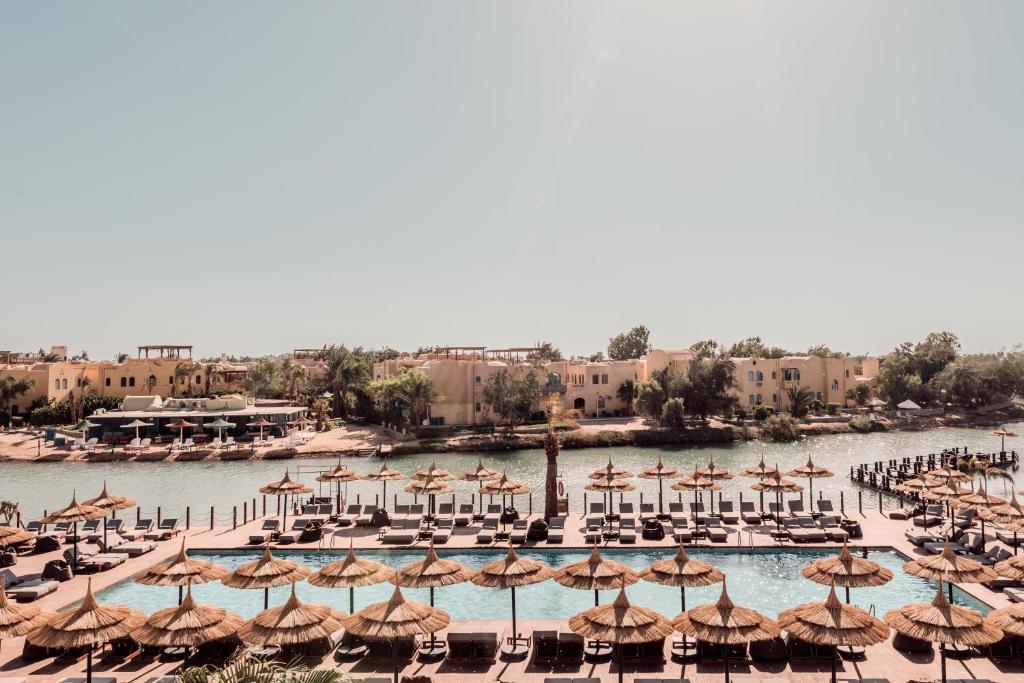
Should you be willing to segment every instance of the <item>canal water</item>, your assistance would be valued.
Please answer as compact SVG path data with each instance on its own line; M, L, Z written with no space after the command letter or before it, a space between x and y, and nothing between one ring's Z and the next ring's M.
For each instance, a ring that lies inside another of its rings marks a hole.
M220 523L230 522L232 506L237 506L241 516L242 502L260 498L259 487L281 478L287 468L294 477L319 490L315 472L337 464L337 458L264 461L202 462L0 463L0 500L18 501L26 521L67 504L74 490L79 500L97 495L105 481L111 494L135 497L146 516L153 515L159 506L164 517L183 516L186 504L192 507L193 520L208 522L211 505ZM660 455L665 464L682 471L705 465L712 456L718 466L734 472L757 463L763 453L766 462L787 470L803 464L810 453L816 464L829 468L836 476L814 481L815 498L819 492L838 501L840 490L845 492L848 507L861 489L849 481L850 467L865 462L922 455L955 446L985 453L999 450L999 438L988 435L992 428L952 429L820 436L789 444L750 442L700 447L598 448L563 451L559 459L560 476L573 508L581 510L583 489L589 473L607 463L609 457L635 474L654 465ZM484 464L525 483L533 490L535 508L542 506L545 457L542 449L500 452L400 456L391 460L391 466L408 475L434 461L457 476L472 468L480 457ZM723 496L736 500L741 492L749 499L758 495L749 489L753 480L739 477L721 483ZM380 482L360 481L349 484L349 498L360 495L365 503L383 491ZM638 487L631 499L656 500L659 483L638 478L629 480ZM344 463L362 474L380 466L379 459L346 458ZM476 488L468 482L453 482L458 498L467 501ZM400 501L412 497L399 491L408 482L388 482L388 506L393 503L392 493L400 492ZM994 495L1008 495L1008 484L997 480L990 484ZM877 495L864 489L865 506L877 506ZM1019 439L1007 439L1007 449L1024 447ZM1024 435L1024 422L1007 426ZM517 499L519 509L526 509L529 500ZM666 497L675 495L664 482ZM268 500L268 512L275 503ZM324 484L323 494L331 492Z

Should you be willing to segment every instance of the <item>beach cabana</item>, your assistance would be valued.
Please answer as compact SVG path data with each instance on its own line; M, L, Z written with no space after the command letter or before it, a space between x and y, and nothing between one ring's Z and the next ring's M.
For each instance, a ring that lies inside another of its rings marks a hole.
M452 560L439 558L431 542L423 560L413 562L398 571L398 586L429 589L429 605L434 608L434 589L470 581L476 573L473 569ZM420 652L422 656L433 657L442 655L445 650L444 642L436 640L433 632L431 632L429 641L421 645Z
M825 601L808 603L782 611L777 618L778 625L790 635L804 642L819 646L844 647L865 647L883 642L889 637L889 626L857 606L840 603L832 586ZM837 670L836 661L838 652L831 657L831 683L837 683Z
M191 558L186 553L184 536L183 536L179 553L143 571L135 576L135 581L140 584L155 586L178 586L178 603L182 604L184 587L223 579L231 573L228 569L215 564L211 561Z
M523 656L529 652L529 647L522 643L517 630L516 603L516 588L542 582L552 577L554 573L552 569L541 563L531 559L519 557L516 553L514 547L510 546L505 557L485 565L481 570L470 579L473 584L480 586L511 590L512 622L512 635L507 646L502 651L509 656Z
M307 567L290 560L274 557L266 545L263 554L258 560L241 565L221 579L222 584L229 587L243 589L262 589L264 593L264 609L269 608L269 588L293 584L308 577L312 573Z
M806 566L801 570L804 577L818 584L844 587L846 603L850 602L850 588L874 587L886 584L894 577L892 571L866 558L854 557L849 550L848 544L845 540L838 555L819 559Z
M225 639L235 635L246 621L242 617L218 606L197 604L193 597L190 583L184 597L177 606L156 611L147 618L145 622L130 634L131 638L143 645L160 648L183 648L192 649L213 641Z
M680 474L678 470L664 465L660 454L656 465L640 473L639 477L645 479L658 481L658 510L659 516L664 514L663 499L663 480L678 477Z
M912 604L887 612L882 618L892 629L906 636L920 640L939 643L942 683L947 682L946 661L946 645L960 645L978 647L989 645L999 641L1003 635L1002 631L973 610L953 605L948 601L939 580L935 597L931 603Z
M287 528L287 515L289 500L289 496L306 493L311 493L312 489L306 485L300 482L292 480L287 469L284 476L281 480L269 484L259 489L260 493L279 497L284 496L284 504L282 507L283 516L282 525L283 530Z
M624 588L620 588L619 594L613 603L601 606L596 606L570 618L569 627L573 632L585 638L614 643L619 646L617 650L617 666L619 683L623 681L622 645L662 641L673 633L673 626L668 620L653 610L629 604Z
M328 588L347 588L349 592L350 613L354 613L354 589L386 582L394 582L396 575L395 570L377 561L357 557L350 537L350 544L348 552L344 559L335 561L326 565L316 572L308 577L307 582L314 586Z
M39 647L69 649L85 649L87 658L86 683L92 683L93 663L93 649L95 645L126 637L145 622L146 616L141 612L122 605L104 605L97 602L93 596L90 578L87 584L86 595L80 604L73 609L55 614L41 626L25 636L28 642Z
M343 626L347 632L366 639L391 642L392 646L394 683L399 683L398 647L400 639L437 632L447 627L450 622L449 616L441 610L421 603L407 601L402 594L397 584L389 601L372 604L343 620Z

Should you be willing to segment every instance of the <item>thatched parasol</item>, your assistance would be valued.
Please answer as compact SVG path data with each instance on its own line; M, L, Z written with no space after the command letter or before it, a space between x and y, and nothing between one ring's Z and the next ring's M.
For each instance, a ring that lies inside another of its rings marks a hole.
M350 547L345 558L326 565L306 579L311 585L329 588L349 588L350 612L354 612L354 588L395 581L396 571L380 562L362 558L357 558L350 537Z
M991 568L987 567L976 561L966 557L956 555L948 539L941 554L932 556L922 557L903 564L903 571L914 576L934 581L947 582L949 586L949 600L952 601L953 585L957 583L986 583L997 578L996 572Z
M613 513L614 493L620 493L634 491L636 487L622 478L618 478L612 475L608 475L596 479L592 479L584 488L588 491L598 491L608 495L609 499L608 510L609 514Z
M768 466L765 462L762 454L760 461L757 465L744 469L739 472L739 475L743 477L763 479L764 478L778 473L777 467Z
M283 605L263 610L239 629L238 636L245 643L258 646L277 646L301 644L329 638L342 628L342 621L347 615L328 606L302 603L297 597L294 582L289 599Z
M680 475L679 471L663 464L661 456L659 455L657 463L654 467L649 468L638 475L641 478L650 480L655 479L658 481L659 495L658 499L659 503L659 515L663 515L663 483L664 479L674 478Z
M990 432L990 435L1000 437L1001 441L1001 452L1005 452L1005 438L1009 437L1013 438L1019 435L1017 433L1006 429L1003 425L1001 428Z
M185 548L185 541L184 536L178 554L160 562L135 576L135 581L143 585L164 586L179 586L179 604L182 603L182 588L186 586L224 579L231 572L227 569L217 565L210 561L190 558L187 554Z
M338 464L330 470L322 472L316 477L316 481L323 483L333 483L337 485L336 494L336 508L339 513L341 512L341 484L346 484L346 500L347 498L347 483L361 479L361 476L353 470L341 464L340 459Z
M444 480L436 479L432 475L425 478L419 479L413 478L404 490L408 493L419 495L424 495L428 496L428 511L433 516L435 496L439 494L444 494L453 493L454 489L451 484Z
M269 608L269 588L292 584L309 576L311 572L308 568L290 560L274 557L271 553L269 545L266 545L261 559L241 565L221 580L222 584L229 587L243 589L264 589L264 609Z
M610 457L609 458L607 465L595 471L588 475L590 479L600 479L608 477L621 478L629 478L634 477L632 473L624 468L614 465Z
M19 527L0 526L0 548L16 545L22 543L35 537L35 533Z
M192 595L191 584L189 584L184 599L177 606L156 611L146 619L145 623L131 633L131 638L143 645L166 648L194 648L206 643L227 638L238 632L245 622L243 618L218 606L197 604Z
M982 542L981 553L985 553L985 529L986 515L979 514L993 507L1006 504L1009 502L997 496L991 496L987 494L984 476L979 481L979 486L978 490L964 495L955 501L951 501L951 505L960 509L973 510L978 513L981 520L981 538Z
M459 479L469 482L485 482L500 478L500 473L483 465L482 460L478 458L478 463L476 467L462 475ZM483 497L479 496L478 509L482 515Z
M564 586L580 590L593 590L595 607L599 604L599 591L618 588L636 583L640 578L635 571L623 564L613 560L602 558L596 544L587 559L567 565L556 571L553 577L555 581Z
M511 588L512 624L511 650L506 650L507 654L514 656L525 654L529 648L520 645L517 629L515 588L542 582L553 577L554 570L539 562L526 558L520 558L516 553L514 547L510 546L505 557L485 565L479 572L470 579L473 584L480 586L504 589Z
M441 610L424 604L406 601L397 584L389 601L372 604L343 620L343 625L346 631L354 635L373 640L391 641L393 649L394 683L399 682L399 671L397 655L399 640L413 636L436 632L445 628L451 622L448 614Z
M465 582L470 580L477 573L472 569L452 560L443 559L439 558L431 541L425 559L409 564L398 571L398 585L415 588L429 588L430 607L434 607L434 589ZM430 640L426 647L430 652L440 643L435 640L433 631L430 635Z
M855 588L879 586L889 582L893 577L892 571L868 559L855 557L850 553L848 545L845 540L838 555L819 559L804 567L801 572L805 578L819 584L845 587L846 603L850 602L849 588Z
M287 514L289 501L288 496L306 493L311 493L312 489L308 486L298 481L292 480L287 469L284 476L280 481L273 482L259 489L260 493L277 496L277 497L284 496L282 528L287 528Z
M973 480L973 476L959 470L950 468L948 465L937 469L927 471L925 475L944 481L952 480L964 482L968 482Z
M382 502L381 509L386 509L386 493L388 481L394 481L405 480L407 477L399 471L390 468L386 460L382 464L379 470L363 475L363 479L374 481L381 481L383 485Z
M728 596L726 583L723 579L722 591L717 603L699 606L677 616L673 621L674 628L685 635L689 635L701 641L726 645L739 644L772 639L779 635L780 629L777 623L752 609L736 606ZM725 658L725 681L730 681L728 654L729 650L727 646L724 650Z
M133 507L138 504L134 499L124 496L115 496L108 493L106 481L104 481L101 493L97 497L83 501L83 505L93 506L109 512L112 516L116 518L116 511ZM105 522L103 525L103 534L104 548L107 543L107 526Z
M825 601L803 604L781 612L778 617L778 625L793 637L811 644L825 646L850 646L865 647L885 641L889 635L889 626L863 609L839 602L833 585ZM836 683L836 655L831 658L831 682Z
M694 495L694 504L698 503L698 494L704 491L714 492L722 488L708 477L700 477L695 470L684 476L676 482L672 484L671 489L678 491L692 491ZM711 493L712 500L713 505L713 493Z
M653 610L642 607L630 605L623 586L618 596L612 604L597 606L569 618L569 628L575 633L585 638L620 644L635 644L662 640L672 634L673 630L672 624L665 618ZM618 678L620 683L624 679L620 646L618 650Z
M1000 629L1006 634L1018 637L1024 637L1024 604L1016 603L1004 608L993 610L987 616L988 621L993 625Z
M26 638L29 642L40 647L70 649L85 647L87 651L87 683L92 682L92 648L97 644L125 637L145 621L145 614L123 605L101 605L95 599L92 592L90 578L87 584L86 594L79 606L69 611L58 613L37 629L28 634Z
M527 494L530 490L526 484L515 480L509 479L504 471L500 478L483 483L479 491L480 495L500 495L502 499L502 507L505 508L505 496L514 496ZM502 515L503 530L505 525L505 515Z
M942 590L942 582L939 581L935 598L931 603L909 605L889 611L883 616L884 620L891 628L904 635L921 640L940 643L940 653L942 681L947 682L945 644L959 644L978 647L994 643L1002 639L1002 631L990 623L975 611L950 604Z
M4 589L5 585L5 578L0 574L0 641L6 638L14 638L27 635L52 619L55 615L51 613L41 611L39 607L31 604L22 604L9 602Z
M786 473L786 476L800 478L804 478L808 479L809 489L809 498L812 508L814 503L813 492L813 480L821 478L828 478L834 476L832 472L824 468L814 464L810 455L809 456L806 464L798 467Z
M799 492L803 490L801 486L790 480L783 477L781 473L776 466L776 472L760 480L750 487L754 490L760 492L771 492L775 493L777 505L781 508L782 498L782 493L790 493ZM780 524L778 514L776 518L777 529Z
M73 523L74 549L74 562L77 566L78 552L77 554L78 543L77 522L103 518L108 514L107 510L90 505L78 503L74 493L69 505L50 514L40 521L44 524Z
M436 465L436 461L432 461L429 467L419 470L413 474L410 478L414 480L422 480L430 478L436 481L452 481L457 478L448 471L440 468Z
M993 567L995 571L999 576L1018 581L1024 581L1024 556L1016 556L997 562Z
M724 581L725 575L710 564L702 561L689 558L681 542L674 558L656 561L639 573L639 577L646 581L663 585L676 587L680 588L681 612L686 612L686 602L685 591L686 587L703 587ZM687 640L685 634L682 643L683 650L687 650Z
M716 480L729 480L734 478L732 474L727 470L719 467L714 463L713 456L709 461L708 466L697 468L696 472L699 476Z

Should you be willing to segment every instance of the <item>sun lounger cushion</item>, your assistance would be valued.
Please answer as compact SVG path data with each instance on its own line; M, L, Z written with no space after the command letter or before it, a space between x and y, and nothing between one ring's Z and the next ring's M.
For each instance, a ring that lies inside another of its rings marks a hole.
M59 586L59 582L52 580L35 579L23 582L14 588L5 588L7 595L19 602L31 602L56 591Z

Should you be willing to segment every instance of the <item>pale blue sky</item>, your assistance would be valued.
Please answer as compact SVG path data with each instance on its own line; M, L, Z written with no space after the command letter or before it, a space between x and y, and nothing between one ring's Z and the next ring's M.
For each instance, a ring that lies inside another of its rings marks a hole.
M593 352L618 330L645 322L659 346L678 347L707 336L727 341L754 334L791 349L821 342L854 352L882 352L934 329L956 330L969 350L992 350L1024 341L1019 284L1024 231L1024 3L874 2L513 2L2 2L0 6L0 210L3 305L0 348L29 349L61 342L99 358L146 343L193 343L199 353L267 353L332 342L405 348L434 343L500 346L549 339L568 352Z

